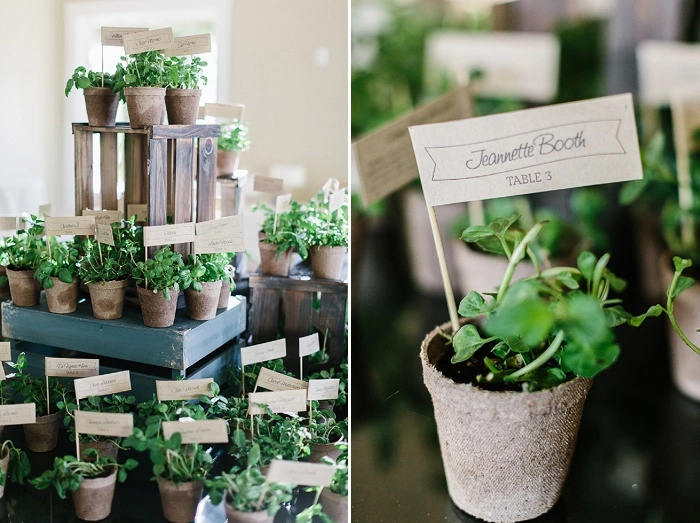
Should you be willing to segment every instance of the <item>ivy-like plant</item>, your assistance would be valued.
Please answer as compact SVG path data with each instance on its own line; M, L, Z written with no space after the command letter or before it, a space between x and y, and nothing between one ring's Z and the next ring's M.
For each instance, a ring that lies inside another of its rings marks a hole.
M18 230L15 235L9 237L5 237L0 245L0 265L8 267L15 270L36 270L41 262L46 246L43 236L44 232L44 220L32 214L29 219L22 218L22 222L29 224L28 228Z
M144 261L137 261L132 270L131 275L137 285L155 292L162 291L166 300L170 300L170 291L180 291L181 273L185 266L181 254L172 250L168 244L155 251L154 255Z
M91 71L93 70L87 71L85 67L80 66L75 69L73 74L67 81L65 89L65 96L68 96L70 92L73 88L80 89L85 89L93 87L102 87L114 89L115 83L115 79L114 74Z
M217 145L218 149L226 151L245 152L250 148L251 142L249 135L249 127L238 120L239 119L235 119L230 122L225 122L221 124L221 130Z

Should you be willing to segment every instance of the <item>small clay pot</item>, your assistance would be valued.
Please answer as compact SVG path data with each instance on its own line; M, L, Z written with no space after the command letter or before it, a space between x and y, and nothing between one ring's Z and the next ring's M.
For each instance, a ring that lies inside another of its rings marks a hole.
M85 459L85 451L88 449L96 449L98 452L98 457L108 456L116 460L119 452L119 446L112 440L94 440L96 441L84 442L79 442L79 446L81 457Z
M38 281L34 277L34 270L15 270L8 267L6 269L12 301L17 306L23 307L34 306L38 304L40 295L41 287Z
M286 251L277 256L277 248L275 244L259 242L261 265L261 273L264 275L269 275L289 277L292 255L291 249Z
M49 312L60 314L68 314L76 311L79 287L79 283L77 277L73 277L73 281L69 284L62 281L56 277L51 278L53 283L52 287L45 289L45 294Z
M126 285L128 285L128 279L119 280L87 284L92 306L93 314L95 318L108 320L121 318L123 310Z
M37 416L35 424L27 424L23 425L24 433L27 447L30 451L40 453L53 451L57 445L59 426L62 419L62 411L57 411L49 415Z
M268 515L267 511L263 510L254 512L244 512L234 509L229 503L225 503L225 511L228 523L272 523L275 517Z
M311 455L307 458L309 462L322 463L322 459L325 455L335 461L339 457L342 452L341 450L336 448L335 445L343 440L338 440L338 442L325 444L317 443L311 443Z
M188 317L197 320L206 320L215 318L219 300L222 282L220 280L215 282L203 282L201 293L190 287L184 291Z
M104 87L91 87L84 89L84 94L89 126L112 127L115 125L117 111L119 99L119 95L113 92L111 88Z
M316 278L339 280L341 276L345 255L347 251L347 247L315 246L310 247L310 254L313 273Z
M227 279L222 281L221 290L220 289L219 300L217 306L219 309L223 308L227 308L229 303L229 299L231 295L231 284L229 279Z
M202 496L203 488L203 481L194 481L177 484L158 477L157 479L161 500L164 515L167 520L174 523L188 523L194 520L198 504Z
M117 477L117 469L115 466L109 476L98 478L84 478L81 482L79 487L72 495L76 515L79 519L87 521L99 521L105 519L110 515L111 511Z
M228 176L232 175L237 170L239 162L239 153L235 151L231 151L219 149L217 151L217 177Z
M162 328L172 326L174 322L178 299L179 291L169 290L170 300L166 300L162 291L153 292L152 290L137 286L137 292L141 309L143 321L146 326L156 328Z
M146 126L158 125L162 123L164 115L165 107L164 101L166 89L154 87L130 87L123 90L125 97L131 128L142 128Z
M165 103L168 120L169 125L192 125L196 124L199 110L199 103L202 92L200 89L172 89L170 88L166 90L165 99Z
M323 508L323 512L328 515L331 519L337 523L347 523L348 519L348 496L345 496L332 492L325 487L320 494L320 502Z

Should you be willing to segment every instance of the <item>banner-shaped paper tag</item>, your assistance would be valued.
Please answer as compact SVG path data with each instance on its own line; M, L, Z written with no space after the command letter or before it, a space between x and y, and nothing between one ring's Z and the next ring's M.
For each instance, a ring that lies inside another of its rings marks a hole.
M419 176L408 129L410 126L457 120L472 117L472 112L469 89L465 87L460 87L431 102L420 106L412 112L384 126L370 134L356 141L353 145L353 161L361 180L361 187L363 199L366 205L370 204L387 196L410 182Z
M113 232L111 224L101 223L97 223L96 226L95 239L99 242L109 245L114 246L115 244Z
M94 216L95 222L97 224L108 224L121 221L121 212L117 210L98 210L85 209L83 212L83 216Z
M131 390L130 376L129 371L121 371L113 373L91 377L79 378L74 381L75 392L77 400L91 396L100 396L108 394L112 394Z
M125 52L127 54L133 54L156 50L163 50L172 48L174 44L174 40L171 27L140 32L124 34L122 38Z
M341 208L345 203L345 189L343 189L334 193L330 194L329 199L329 210L331 213Z
M276 200L275 213L278 214L288 212L291 208L291 200L292 194L285 194L283 195L277 195Z
M0 425L19 425L36 423L36 403L22 403L18 404L0 405Z
M446 123L411 127L410 131L427 205L432 206L616 182L643 178L632 99L630 93L585 101L562 104Z
M286 355L286 341L283 337L282 339L251 346L241 348L241 363L243 366L285 357Z
M275 372L265 367L261 367L256 383L256 387L261 387L271 391L295 390L302 389L306 389L309 383L277 372Z
M184 400L197 399L200 395L213 396L213 392L209 385L213 382L213 378L204 378L202 379L179 380L171 381L166 381L156 380L156 387L158 401Z
M123 36L126 34L148 31L148 28L139 28L117 27L101 27L101 42L103 46L123 46Z
M190 242L194 241L195 237L195 227L193 222L186 223L156 226L143 226L144 246L157 246L169 244L174 244Z
M280 460L271 460L270 467L266 479L266 483L292 483L297 485L314 486L321 486L326 487L330 485L337 467L321 463L299 462Z
M212 253L232 253L241 252L246 250L243 237L221 238L209 238L201 239L195 236L194 251L197 254Z
M74 410L75 422L76 433L118 437L127 437L132 435L134 426L133 413L105 413Z
M229 440L226 421L221 419L215 419L211 420L175 421L165 421L162 423L163 435L168 440L174 433L179 432L182 438L182 443L204 443L208 444L221 443L227 443Z
M236 119L242 122L245 108L245 104L233 104L211 103L206 103L203 108L199 107L201 112L200 117L209 116L228 121Z
M127 219L131 219L131 216L136 216L135 222L148 222L148 204L127 204Z
M174 46L165 52L165 56L181 56L198 54L211 52L211 34L200 34L198 35L194 35L174 38Z
M95 235L95 220L94 216L74 216L72 217L45 217L45 234L50 235Z
M45 376L68 377L72 377L76 378L96 376L99 375L99 359L69 358L63 358L45 357Z
M21 218L17 216L2 216L0 219L0 230L19 230L21 227Z
M197 238L228 238L236 236L243 236L244 232L243 227L243 219L242 215L235 215L226 217L219 219L196 223L195 225Z
M12 359L11 354L11 343L8 341L2 341L4 342L0 342L0 361L8 361Z
M249 404L248 415L264 414L265 410L261 405L268 406L273 413L292 412L299 412L307 410L306 401L307 393L306 389L297 389L293 390L289 390L269 392L264 392L248 393Z
M283 191L283 179L279 178L268 177L256 175L254 179L254 185L253 190L259 192L265 192L275 194L281 194Z
M700 83L700 43L685 43L673 41L648 41L640 42L637 48L637 54L640 101L643 105L656 107L670 106L672 89L683 86Z
M336 379L315 379L309 380L309 383L307 397L308 400L329 400L338 398L339 386L339 379L335 378Z
M313 334L299 338L299 356L301 357L308 356L317 352L320 350L319 333L315 333Z

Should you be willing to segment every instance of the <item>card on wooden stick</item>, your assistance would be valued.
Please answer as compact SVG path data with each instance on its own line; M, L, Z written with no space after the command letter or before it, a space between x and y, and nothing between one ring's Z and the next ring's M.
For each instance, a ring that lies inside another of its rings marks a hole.
M665 41L645 40L638 44L636 52L638 70L639 90L640 101L642 105L653 107L662 107L671 105L671 92L676 88L700 83L700 43L686 43L674 41Z
M0 425L20 425L36 423L36 403L21 403L19 404L14 404L0 405Z
M74 381L75 392L77 400L91 396L100 396L108 394L112 394L131 390L130 374L128 370L113 373L91 377L79 378Z
M121 221L121 212L117 210L100 210L84 209L82 214L85 216L94 216L95 222L97 224L108 224Z
M169 244L187 243L195 240L195 227L192 221L187 223L156 226L143 226L144 246L157 246Z
M95 216L53 217L47 216L45 219L45 233L48 235L95 235Z
M346 202L346 193L344 187L343 189L334 193L330 194L329 199L329 212L333 212L341 208Z
M114 235L111 224L101 223L96 224L95 238L97 241L111 246L115 245Z
M283 338L281 339L241 348L241 363L243 366L285 357L286 355L286 340Z
M309 383L277 372L275 372L265 367L261 367L256 383L256 388L259 387L272 391L294 390L301 389L306 389Z
M12 359L11 352L11 342L7 341L2 341L0 344L0 361L8 361Z
M199 238L226 238L244 234L243 221L242 215L235 215L213 220L195 223L196 235Z
M240 236L228 238L210 238L200 239L199 237L195 237L194 246L194 252L197 254L214 253L233 253L245 251L246 249L244 241L244 237Z
M301 412L307 410L306 402L307 392L305 388L303 389L286 390L269 392L252 392L248 394L249 406L248 415L263 414L267 411L262 406L267 406L273 413L292 412Z
M281 194L283 191L283 186L284 184L283 179L279 178L269 177L259 175L255 175L254 182L253 190L259 192L263 192L275 194Z
M174 433L179 432L182 438L182 443L204 443L208 444L221 443L229 443L229 438L226 421L222 419L213 419L211 420L164 421L162 424L163 434L166 439L170 439Z
M72 358L45 357L45 375L59 377L72 377L76 378L96 376L99 375L99 359Z
M320 350L319 333L317 332L310 335L299 338L299 356L301 357L308 356L317 352Z
M309 380L307 396L307 400L330 400L338 398L339 388L339 379L335 378L329 379L315 379Z
M171 27L159 29L132 33L123 34L122 38L125 52L127 54L135 54L149 51L170 49L174 44L174 40Z
M118 437L127 437L133 434L134 422L133 413L108 413L84 411L75 409L74 414L76 432L80 434L88 434Z
M174 38L174 43L173 47L165 51L165 56L181 56L199 54L211 52L211 35L207 33Z
M212 397L213 395L210 385L214 381L213 378L204 378L200 379L178 380L169 381L159 380L155 381L158 401L185 400L196 399L203 395Z
M15 230L19 230L21 227L21 217L17 216L0 216L0 230L8 230L6 231Z
M126 34L148 31L148 28L120 27L101 27L101 46L123 46L123 36Z
M278 482L291 483L299 485L312 486L321 486L326 487L330 485L336 470L336 467L321 463L299 462L280 460L271 460L270 467L265 481L269 483Z

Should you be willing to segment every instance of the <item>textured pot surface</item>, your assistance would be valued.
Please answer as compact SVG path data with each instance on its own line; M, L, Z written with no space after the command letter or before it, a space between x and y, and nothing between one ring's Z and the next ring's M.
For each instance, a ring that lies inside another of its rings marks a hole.
M320 494L320 502L323 508L323 512L329 516L337 523L348 523L348 496L343 496L339 494L332 492L325 487Z
M202 291L198 292L190 287L184 291L188 317L197 320L207 320L215 317L219 301L222 282L220 280L215 282L206 282L202 283Z
M72 495L76 515L79 519L89 521L100 521L110 516L117 477L117 471L116 467L109 476L102 478L86 478L82 480L79 487Z
M334 462L339 456L343 452L335 447L335 443L329 443L325 444L317 443L311 443L311 453L309 457L308 456L308 461L312 462L321 463L324 456L329 456Z
M165 88L145 87L133 87L131 88L125 88L124 92L131 128L142 128L146 126L161 124L164 116L165 106Z
M228 523L272 523L274 519L274 516L269 516L265 510L254 512L244 512L236 510L227 502L225 505L225 510Z
M188 482L177 484L157 478L163 512L166 519L174 523L188 523L193 521L196 513L197 505L201 498L203 490L203 482Z
M125 290L128 284L128 279L87 284L91 302L94 317L98 319L117 319L121 317L123 313Z
M34 306L38 304L41 290L39 282L35 279L33 270L14 270L7 267L6 271L8 279L11 297L14 304L21 307Z
M166 89L165 104L169 124L174 125L192 125L196 124L199 110L199 103L202 92L200 89Z
M229 299L231 295L231 285L230 280L227 279L222 282L217 308L227 308L229 303Z
M24 432L27 448L33 452L50 452L56 448L60 423L63 418L63 414L60 410L51 414L36 417L36 423L23 425Z
M276 245L270 243L260 242L259 243L261 262L261 274L268 275L281 276L285 277L289 276L292 256L292 254L290 250L284 252L277 258L276 249Z
M217 176L232 175L238 167L240 157L238 152L218 149L217 154Z
M119 95L113 92L111 88L91 87L84 90L84 95L86 108L88 119L88 125L92 126L109 127L113 127L115 124L119 99Z
M79 280L74 276L72 283L68 284L56 277L52 277L53 286L49 289L45 289L45 293L48 309L50 312L58 314L68 314L76 311L77 307L77 302L79 287Z
M339 280L341 276L347 247L312 246L310 249L311 262L314 275L317 278Z
M149 327L162 328L172 326L174 322L176 311L179 291L170 290L170 300L166 300L161 290L155 293L137 285L137 292L141 309L144 324Z
M530 393L486 391L468 384L459 384L444 376L435 366L447 349L439 331L449 332L451 328L449 322L430 332L421 345L421 359L425 384L431 395L449 493L455 504L470 515L492 522L521 521L538 517L551 509L560 496L574 450L582 411L591 380L577 378L555 388Z

